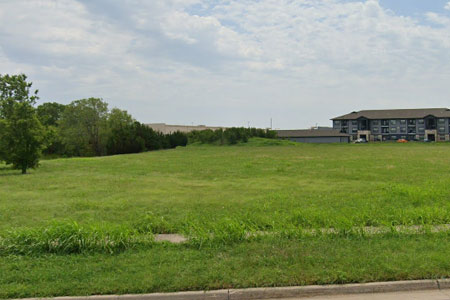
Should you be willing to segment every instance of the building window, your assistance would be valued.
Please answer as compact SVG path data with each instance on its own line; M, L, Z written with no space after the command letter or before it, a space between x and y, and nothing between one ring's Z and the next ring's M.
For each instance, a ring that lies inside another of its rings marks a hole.
M387 127L383 127L382 129L382 133L389 133L389 128Z
M355 127L352 128L352 133L355 133L359 130Z
M390 124L392 125L396 125L397 124L397 120L390 120Z
M381 125L384 126L389 126L389 120L381 120Z
M391 136L392 141L393 140L396 140L397 138L397 136L393 135L395 136Z
M391 128L390 129L391 134L392 133L396 133L397 132L397 128L393 127Z
M378 133L379 132L379 128L378 127L374 127L373 129L372 127L372 131L376 133Z
M441 124L445 124L445 119L438 119L438 123Z
M373 120L372 123L372 125L379 125L379 120Z
M352 125L357 126L358 124L357 120L352 120Z
M439 135L439 140L441 141L445 141L445 135Z
M409 119L408 121L408 125L416 125L416 120L414 119Z
M441 133L445 133L445 127L439 127L438 131Z
M405 123L406 125L406 120L400 120L400 124L404 125Z
M416 132L416 128L414 127L409 127L408 129L408 133L411 134L415 134Z
M400 127L400 132L402 133L406 133L406 128L404 127Z
M419 127L418 129L419 133L424 133L425 129L424 127Z
M334 122L334 126L337 127L341 126L340 125L340 121L339 120L335 120Z
M419 119L418 122L418 124L424 124L424 119Z
M348 125L348 121L347 120L343 120L341 124L343 127L349 126Z

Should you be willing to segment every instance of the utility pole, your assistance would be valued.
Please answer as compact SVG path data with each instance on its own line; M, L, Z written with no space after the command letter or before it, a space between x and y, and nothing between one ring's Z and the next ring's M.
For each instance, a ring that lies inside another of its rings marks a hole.
M270 118L270 129L273 129L273 127L272 124L273 126L272 122L272 118Z

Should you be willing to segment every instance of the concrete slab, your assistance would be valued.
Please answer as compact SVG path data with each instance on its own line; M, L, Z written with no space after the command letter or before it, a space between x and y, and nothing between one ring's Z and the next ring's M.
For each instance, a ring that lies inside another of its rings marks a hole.
M277 300L450 300L450 291L429 290L431 291L421 291L399 292L384 293L366 294L343 295L325 296L321 296L301 298L282 298Z

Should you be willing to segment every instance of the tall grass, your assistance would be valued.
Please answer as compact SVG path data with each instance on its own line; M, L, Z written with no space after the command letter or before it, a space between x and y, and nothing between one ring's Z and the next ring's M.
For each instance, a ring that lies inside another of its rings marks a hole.
M105 253L114 254L129 249L135 248L141 246L151 246L154 242L153 234L140 234L135 230L125 226L100 225L82 226L75 222L71 221L55 222L49 226L41 228L22 228L9 231L0 236L0 255L32 255L48 253L61 254L96 253Z
M446 227L440 232L433 232L433 225L425 224L420 227L399 226L390 224L382 227L369 227L362 225L355 225L347 220L343 219L332 227L306 227L294 222L289 222L274 224L269 228L248 220L227 217L217 220L213 223L201 222L193 219L185 221L182 230L176 232L176 226L172 225L163 218L148 213L146 216L135 222L133 226L104 224L100 225L81 225L72 221L54 222L45 227L37 228L20 228L0 234L0 256L11 255L25 255L29 256L45 254L57 254L61 255L102 253L109 254L116 254L131 249L152 247L155 243L154 234L179 232L187 236L188 240L187 246L197 249L208 248L217 248L238 243L253 241L269 236L287 240L301 240L313 237L318 238L340 237L351 238L370 238L374 235L405 236L412 234L446 234L450 236L450 231Z

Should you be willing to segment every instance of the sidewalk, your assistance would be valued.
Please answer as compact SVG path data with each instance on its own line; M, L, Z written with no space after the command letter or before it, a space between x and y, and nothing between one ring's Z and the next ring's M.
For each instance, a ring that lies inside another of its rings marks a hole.
M434 290L428 291L419 291L401 292L383 293L369 294L347 295L323 296L303 298L290 298L278 299L281 300L450 300L450 290L442 290L438 291Z
M342 300L346 299L355 300L379 300L383 299L390 300L422 299L427 300L450 300L450 279L437 279L433 280L419 280L405 281L379 282L356 284L330 285L317 285L290 287L256 288L203 291L195 291L168 293L138 294L130 295L108 295L61 297L51 298L55 300L155 300L256 300L269 299L292 300ZM41 300L44 298L29 298L27 300Z

